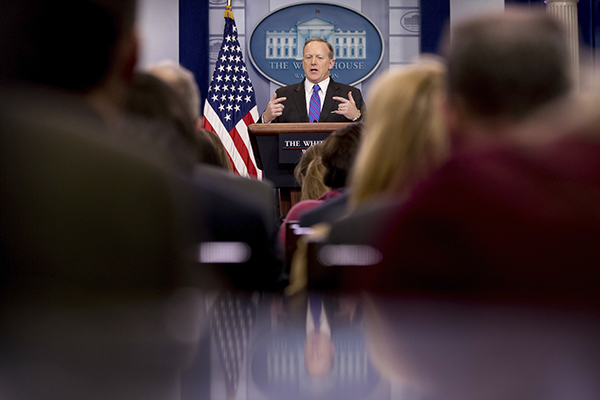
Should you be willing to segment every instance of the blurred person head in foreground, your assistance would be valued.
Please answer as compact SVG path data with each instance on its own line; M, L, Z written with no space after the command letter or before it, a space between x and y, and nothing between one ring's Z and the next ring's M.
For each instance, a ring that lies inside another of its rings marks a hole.
M0 68L0 81L5 84L22 84L61 90L69 93L82 95L105 119L114 116L115 108L122 99L133 76L133 69L137 60L138 37L134 27L136 2L132 0L121 1L107 0L68 0L56 2L47 2L39 0L3 1L0 9L3 19L0 29L0 54L5 61Z
M151 64L145 69L145 71L160 78L172 87L184 101L186 105L186 109L190 119L194 121L194 128L202 126L200 114L200 104L201 102L199 90L197 83L192 72L179 64L171 60L164 60L159 62Z
M171 174L151 157L123 146L111 134L113 123L120 115L120 108L133 77L137 51L137 36L134 28L135 0L68 0L52 2L37 0L9 0L0 2L0 56L4 61L0 67L0 174L4 177L0 193L0 366L3 399L28 399L45 398L80 399L92 393L98 398L168 398L178 391L180 372L193 350L198 319L194 293L182 293L179 215Z
M547 14L511 11L475 18L457 25L448 54L450 127L466 141L492 139L490 146L472 147L456 153L401 205L386 210L388 220L380 235L384 261L352 279L359 281L377 277L370 289L377 293L369 307L371 346L375 362L389 375L425 391L425 398L467 399L569 399L575 390L579 399L594 399L599 397L600 347L597 342L600 302L598 273L600 229L600 127L597 102L582 125L581 105L545 110L551 103L565 99L570 89L567 53L560 27ZM525 134L537 140L521 140Z
M144 146L149 146L163 152L171 164L177 167L179 171L191 172L198 161L200 152L194 131L193 120L188 113L183 100L166 82L150 73L139 71L135 75L124 102L124 109L128 114L130 124L125 124L123 134L135 138Z
M192 72L181 65L171 60L164 60L148 66L145 71L159 78L165 82L176 92L178 96L183 102L188 115L192 122L199 152L199 162L214 165L232 171L233 169L222 142L217 135L202 128L203 122L203 118L200 114L201 97L197 83Z
M507 8L505 12L482 15L458 23L444 38L444 52L447 59L448 75L448 98L446 107L450 132L458 142L476 140L482 136L496 136L508 126L518 124L546 105L561 98L570 92L572 84L569 55L565 34L558 21L546 13L516 8Z

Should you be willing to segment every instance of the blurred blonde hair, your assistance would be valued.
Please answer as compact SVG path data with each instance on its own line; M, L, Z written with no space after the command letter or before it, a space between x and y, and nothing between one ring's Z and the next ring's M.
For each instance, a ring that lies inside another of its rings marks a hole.
M311 146L306 149L304 153L302 153L301 157L298 163L295 167L294 172L294 176L298 184L302 186L303 178L306 174L310 162L321 155L322 144L320 143Z
M351 195L350 208L354 210L376 195L387 195L397 192L407 192L445 161L449 153L449 146L441 104L445 90L446 71L444 65L434 60L425 60L413 65L388 71L376 81L370 92L369 110L365 118L365 135L350 178Z
M308 166L302 181L301 192L301 200L313 200L317 199L330 189L323 183L323 179L326 172L326 167L323 165L321 157L317 157L312 160Z

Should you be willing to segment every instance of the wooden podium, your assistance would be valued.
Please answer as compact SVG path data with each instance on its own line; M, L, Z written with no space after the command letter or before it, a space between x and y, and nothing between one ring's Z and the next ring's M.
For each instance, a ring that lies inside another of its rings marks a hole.
M249 134L252 147L256 160L258 168L263 171L265 178L273 182L278 191L280 215L285 215L293 205L300 200L300 188L293 175L293 171L300 158L303 148L306 148L305 144L315 140L322 140L330 134L351 123L272 123L270 124L253 124L249 126ZM300 146L286 146L285 142L296 144Z

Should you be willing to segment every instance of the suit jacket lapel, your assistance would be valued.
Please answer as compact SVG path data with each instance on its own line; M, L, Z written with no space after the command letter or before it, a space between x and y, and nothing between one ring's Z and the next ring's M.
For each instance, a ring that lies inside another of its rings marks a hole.
M320 115L319 122L326 122L334 108L338 103L338 101L333 100L333 96L340 96L340 87L331 78L330 80Z
M297 111L300 118L300 121L305 122L309 122L306 101L304 86L304 80L298 84L294 87L293 98L295 108Z

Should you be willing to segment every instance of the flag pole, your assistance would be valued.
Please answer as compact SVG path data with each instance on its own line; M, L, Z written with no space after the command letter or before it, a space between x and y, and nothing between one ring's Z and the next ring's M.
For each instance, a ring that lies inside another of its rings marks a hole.
M224 13L224 17L234 19L233 13L231 12L232 8L231 4L232 0L227 0L227 4L226 9Z

